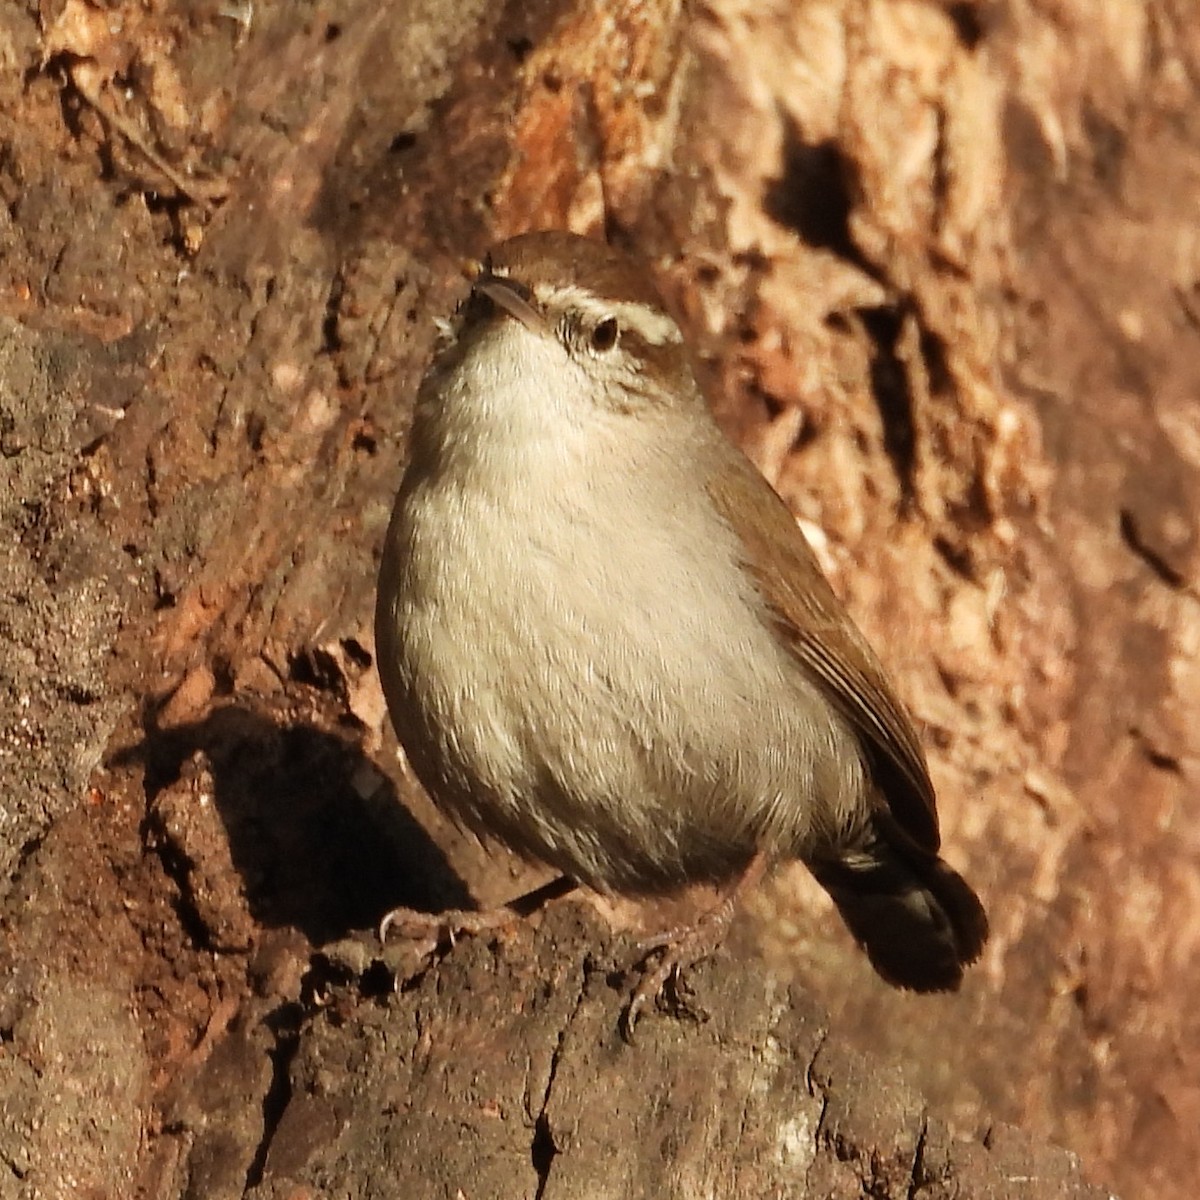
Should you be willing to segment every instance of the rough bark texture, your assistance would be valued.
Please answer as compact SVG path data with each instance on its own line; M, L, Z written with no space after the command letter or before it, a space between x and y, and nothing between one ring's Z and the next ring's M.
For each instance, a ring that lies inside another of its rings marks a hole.
M30 0L0 7L0 1161L0 1197L597 1196L1059 1196L1113 1184L1125 1197L1191 1197L1200 1186L1199 829L1200 512L1200 26L1186 0L783 0L282 2L246 8L165 0ZM605 235L643 254L703 355L718 416L784 493L925 728L950 855L988 902L994 939L959 996L917 999L880 985L802 872L784 872L758 895L730 948L690 977L706 1023L652 1013L630 1046L615 1031L632 940L571 901L499 941L464 941L431 965L379 953L365 930L396 902L434 908L509 896L538 877L447 829L397 761L370 660L375 559L404 455L405 421L434 327L460 294L455 259L519 229L561 225Z

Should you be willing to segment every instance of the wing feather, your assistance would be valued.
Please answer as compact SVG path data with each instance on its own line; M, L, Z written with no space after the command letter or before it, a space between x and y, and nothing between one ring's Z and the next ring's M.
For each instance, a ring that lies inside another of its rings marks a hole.
M716 508L738 535L745 550L745 566L755 580L775 624L806 673L817 682L832 705L855 729L868 751L877 782L897 823L919 848L935 854L940 845L935 796L925 757L910 717L888 684L883 667L827 582L808 543L784 502L750 463L730 445L730 457L710 480L709 493Z

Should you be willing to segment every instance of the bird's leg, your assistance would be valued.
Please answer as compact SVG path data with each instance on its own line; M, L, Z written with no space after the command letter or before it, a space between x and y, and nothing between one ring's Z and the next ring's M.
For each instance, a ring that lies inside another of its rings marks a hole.
M419 953L426 956L442 945L451 946L460 935L477 935L509 927L536 912L549 902L568 894L577 887L576 881L564 874L502 905L482 910L449 910L439 913L428 913L400 906L387 913L380 922L379 935L381 942L386 942L389 933L395 932L407 940L423 944Z
M627 1038L631 1037L636 1024L647 1003L657 1000L669 980L678 980L681 970L711 955L723 942L742 895L760 881L766 866L766 856L760 852L753 856L716 906L704 913L693 923L668 930L640 944L638 966L642 975L622 1016L622 1030Z

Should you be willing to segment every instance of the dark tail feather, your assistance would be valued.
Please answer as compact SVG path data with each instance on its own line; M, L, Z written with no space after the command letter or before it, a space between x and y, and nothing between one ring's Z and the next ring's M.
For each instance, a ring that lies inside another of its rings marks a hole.
M965 967L978 958L988 937L988 921L981 903L965 880L936 855L922 852L884 818L877 821L863 843L839 859L809 862L809 867L836 904L845 923L883 979L894 986L921 992L957 990Z

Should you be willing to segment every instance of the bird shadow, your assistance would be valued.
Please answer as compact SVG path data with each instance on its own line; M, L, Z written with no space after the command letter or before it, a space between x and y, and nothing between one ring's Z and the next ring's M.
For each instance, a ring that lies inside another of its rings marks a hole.
M264 928L294 927L316 946L377 925L381 916L396 905L429 912L475 907L469 893L435 842L402 804L395 787L351 739L304 721L283 722L245 705L233 702L216 707L201 720L164 730L148 717L144 741L123 755L143 764L147 801L146 838L148 847L164 843L154 835L157 799L201 772L228 841L228 856L217 860L230 864L251 917ZM194 870L186 844L163 855L168 871L176 875Z

